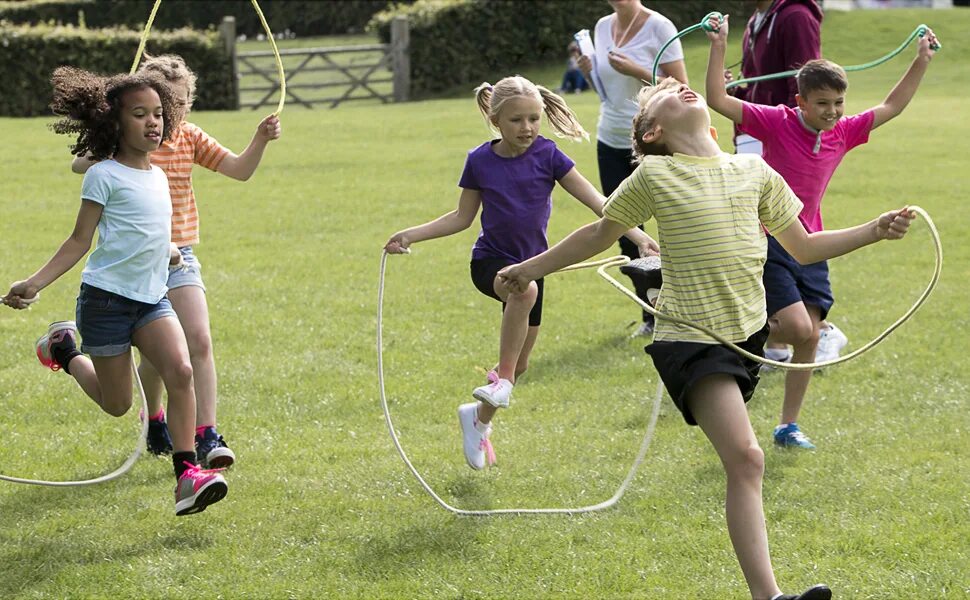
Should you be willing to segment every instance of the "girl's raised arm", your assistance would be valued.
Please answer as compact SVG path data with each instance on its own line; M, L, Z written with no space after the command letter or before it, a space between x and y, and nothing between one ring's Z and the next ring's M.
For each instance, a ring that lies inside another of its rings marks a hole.
M35 297L37 293L73 267L90 249L92 239L103 210L103 205L87 200L82 200L74 229L71 234L44 266L26 280L15 282L6 296L6 303L14 308L26 308L27 304L23 301Z
M444 215L433 221L397 232L387 241L384 247L388 253L405 253L410 244L430 239L445 237L467 229L474 222L481 204L481 195L478 190L468 189L463 189L456 209Z

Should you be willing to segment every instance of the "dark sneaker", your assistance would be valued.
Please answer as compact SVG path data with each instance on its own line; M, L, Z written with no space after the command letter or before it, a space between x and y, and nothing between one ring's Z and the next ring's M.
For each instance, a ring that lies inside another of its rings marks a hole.
M171 454L173 451L173 446L163 411L160 419L149 419L147 435L147 450L154 455L158 456ZM145 419L143 410L139 415L140 419Z
M228 487L222 475L213 470L204 470L195 465L191 465L178 479L175 492L176 508L176 515L180 516L202 512L210 505L219 501L227 495Z
M227 445L223 437L212 427L207 427L202 436L196 435L195 440L196 450L196 454L201 464L207 468L227 468L233 465L235 461L235 456L233 452Z
M49 368L53 371L57 371L63 368L53 356L53 349L73 350L76 348L77 328L74 321L58 321L50 324L47 333L36 342L36 353L39 360L42 365Z
M832 591L825 585L820 584L811 587L800 595L784 594L776 598L776 600L830 600L832 597Z

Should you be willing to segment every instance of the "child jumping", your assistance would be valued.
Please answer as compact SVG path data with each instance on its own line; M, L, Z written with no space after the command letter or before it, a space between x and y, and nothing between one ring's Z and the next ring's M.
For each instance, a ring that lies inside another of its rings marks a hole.
M185 333L195 377L196 415L195 441L197 454L203 466L225 468L235 463L235 455L216 428L217 382L205 287L201 273L201 265L192 248L199 243L199 219L192 182L192 165L196 164L240 181L247 181L257 169L268 142L280 138L281 128L278 117L268 116L260 122L249 146L239 155L234 154L197 126L185 120L195 97L196 76L178 55L145 56L139 71L158 74L168 82L176 97L177 112L173 120L172 139L164 141L151 155L151 163L161 168L167 177L172 204L172 239L182 256L182 264L169 270L167 283L168 297ZM149 430L147 443L149 451L157 455L171 453L172 445L162 406L162 379L152 362L143 356L139 368L149 406ZM78 156L71 166L76 173L84 173L92 164L91 156Z
M602 219L577 230L552 248L523 263L502 269L497 275L510 295L529 288L534 280L603 251L628 228L656 217L659 234L663 284L657 303L657 310L707 327L756 355L761 355L768 329L761 273L766 254L765 226L794 257L805 265L837 256L883 239L899 239L907 232L912 216L906 208L888 212L870 222L850 229L808 234L798 219L802 206L783 179L754 154L724 154L711 135L710 116L704 99L686 86L669 77L658 86L644 88L638 96L639 110L634 120L634 148L641 163L608 200ZM727 475L726 517L729 534L753 599L828 600L832 592L824 585L815 586L798 596L782 594L775 580L769 554L762 495L764 457L744 407L758 383L759 364L740 355L693 328L658 319L654 343L646 347L672 399L689 425L699 425L716 450Z
M455 234L470 227L481 207L481 231L473 248L470 267L472 281L480 292L503 303L498 366L489 375L489 383L472 391L477 403L462 404L458 410L466 461L474 470L495 462L490 442L491 421L498 408L508 407L515 380L526 370L541 324L544 281L540 278L512 294L501 285L495 275L500 269L535 256L548 248L546 231L552 207L551 193L556 183L598 215L606 199L576 170L574 162L550 140L539 135L541 116L544 111L557 135L578 141L589 136L561 97L519 76L504 78L494 86L484 83L475 90L478 106L489 125L501 135L469 151L459 185L462 189L457 209L431 222L394 233L384 246L388 253L403 253L413 243ZM655 241L638 229L625 231L645 255L659 251Z
M86 261L76 308L76 321L54 322L35 345L39 362L55 371L62 369L108 414L121 417L130 409L132 397L132 344L157 367L168 393L174 453L176 516L200 512L227 495L227 485L221 473L199 469L193 439L195 416L193 372L185 337L165 292L169 264L180 259L170 242L172 210L168 182L162 170L151 165L150 155L172 132L177 99L162 79L147 73L106 78L64 66L54 71L52 110L63 118L54 125L55 132L78 135L71 152L80 155L87 153L100 162L89 169L82 184L80 209L73 232L42 268L25 280L13 283L4 301L14 308L26 308L28 300L69 270L88 252L96 228L98 232L97 246ZM80 352L75 345L79 328L82 341Z
M740 131L762 141L764 161L783 177L804 205L798 218L809 233L823 230L821 203L827 186L844 155L853 148L867 142L870 132L900 114L913 97L935 51L936 38L931 30L919 41L917 55L905 74L881 104L854 116L843 117L845 97L848 84L844 70L836 64L820 59L808 61L797 73L797 108L753 104L731 96L725 90L723 68L728 26L726 15L722 23L712 17L710 25L720 30L707 33L712 43L706 82L708 101L711 108L738 124ZM792 362L813 362L821 335L827 335L822 325L834 302L827 264L824 260L800 265L775 237L769 237L764 279L770 328L769 342L792 345ZM814 444L800 429L797 421L813 371L787 371L784 398L779 424L772 433L775 443L781 446L814 449Z

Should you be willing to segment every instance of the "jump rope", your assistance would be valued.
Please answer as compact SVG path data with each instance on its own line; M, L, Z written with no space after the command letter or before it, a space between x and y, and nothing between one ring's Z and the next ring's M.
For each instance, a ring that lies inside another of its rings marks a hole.
M872 349L910 318L926 301L938 283L943 264L943 251L938 231L929 214L919 206L913 205L908 210L920 215L927 224L935 249L935 266L927 286L914 303L904 314L868 343L852 352L832 360L809 363L794 363L775 361L749 352L705 326L658 311L606 272L608 268L624 265L631 260L624 255L568 266L555 273L561 273L595 267L597 274L655 318L683 325L702 332L748 359L783 370L806 371L837 365L853 359ZM519 508L471 510L454 507L441 498L420 474L408 457L401 443L392 421L386 396L383 360L383 307L387 254L385 250L381 256L378 291L377 338L378 379L381 404L387 427L394 445L408 469L437 504L451 513L462 516L486 516L540 514L578 514L600 511L614 506L624 495L643 461L652 440L664 391L663 381L659 381L646 431L638 452L626 476L614 494L608 499L596 504L573 508ZM898 48L883 57L861 65L843 67L847 71L859 71L877 66L896 56L917 37L926 36L928 26L920 24ZM679 32L662 46L655 61L652 74L655 82L661 56L673 41L699 29L714 31L708 22L712 17L723 23L723 15L712 11L702 21ZM794 76L797 70L734 81L728 87L754 82ZM933 44L933 50L941 49L941 44Z
M136 441L134 450L120 467L111 472L91 479L72 481L53 481L13 477L0 474L0 480L15 483L55 487L77 487L107 482L120 477L128 472L134 465L143 452L148 429L148 406L147 399L134 359L131 363L135 382L142 400L142 414L141 433ZM275 56L280 88L280 96L277 108L273 115L277 116L283 111L286 95L285 75L281 58L272 32L257 1L250 0L258 16L273 50ZM130 72L131 75L136 72L142 56L156 15L162 0L156 0L151 11L142 34ZM39 299L39 292L34 297L20 301L29 306ZM8 304L7 298L0 295L0 304Z

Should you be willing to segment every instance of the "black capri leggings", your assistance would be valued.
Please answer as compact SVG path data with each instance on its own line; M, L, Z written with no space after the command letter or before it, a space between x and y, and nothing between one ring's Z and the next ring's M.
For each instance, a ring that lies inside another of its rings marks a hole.
M477 289L482 293L501 302L501 298L495 293L493 284L498 271L505 267L515 263L511 260L499 258L485 258L483 259L472 259L470 263L471 278ZM538 291L535 303L529 315L529 326L538 327L541 323L544 283L544 279L540 278L536 282ZM502 301L503 312L507 303Z

